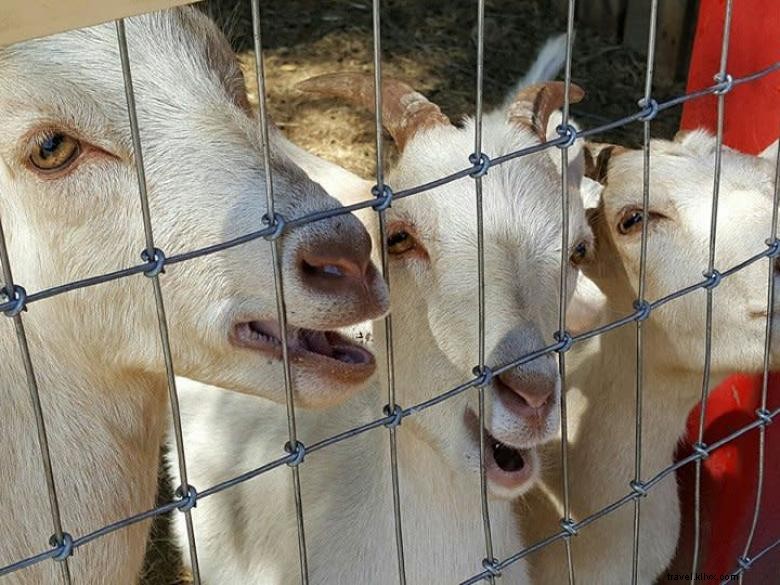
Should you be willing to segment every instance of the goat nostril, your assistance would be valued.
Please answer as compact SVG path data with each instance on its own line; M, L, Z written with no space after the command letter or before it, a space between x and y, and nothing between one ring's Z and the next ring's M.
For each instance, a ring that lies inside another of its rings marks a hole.
M303 259L302 264L302 269L305 274L312 276L319 276L333 278L342 278L345 274L343 268L335 264L325 264L318 266L312 264Z
M535 409L540 409L550 402L553 392L544 381L535 380L534 378L526 379L525 377L512 375L508 376L500 375L499 379L515 396L515 400L525 406Z
M344 275L343 271L336 265L331 265L327 264L321 268L322 272L327 275L336 277L340 277Z
M344 254L323 254L312 252L304 252L299 257L299 270L304 279L317 288L325 287L329 290L333 287L342 287L347 285L347 281L361 282L364 278L368 262L364 265L356 258L352 258Z

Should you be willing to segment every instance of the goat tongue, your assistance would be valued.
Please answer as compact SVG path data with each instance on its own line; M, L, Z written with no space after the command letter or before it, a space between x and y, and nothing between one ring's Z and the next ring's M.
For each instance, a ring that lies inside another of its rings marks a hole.
M521 470L525 466L525 462L521 454L516 450L497 441L493 446L493 456L495 461L499 468L506 472L513 472Z

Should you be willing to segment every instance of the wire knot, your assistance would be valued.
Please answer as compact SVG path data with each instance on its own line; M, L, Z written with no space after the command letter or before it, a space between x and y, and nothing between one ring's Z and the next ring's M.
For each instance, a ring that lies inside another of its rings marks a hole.
M56 547L57 552L52 558L57 561L63 562L73 554L74 546L73 536L66 532L63 531L61 541L58 541L56 535L52 535L49 542L51 546Z
M652 308L649 302L645 300L637 300L632 304L636 311L635 316L636 321L643 321L649 318Z
M565 538L569 538L578 534L578 531L576 527L576 523L570 518L568 519L561 519L560 524L562 528L566 533Z
M272 219L268 214L263 214L262 223L273 229L270 233L263 236L267 241L273 241L279 238L282 234L286 225L286 220L280 213L274 212Z
M393 428L398 427L401 423L404 416L403 410L400 406L396 404L392 410L389 404L383 407L383 412L388 419L383 425L388 428Z
M645 497L649 494L647 488L644 483L640 480L632 480L629 485L632 491L636 494L641 497Z
M177 508L182 512L186 512L197 506L198 491L191 485L187 485L186 496L184 493L183 486L179 486L175 491L175 495L180 498Z
M484 153L472 153L469 157L469 162L476 168L468 175L473 178L477 178L486 175L492 163L491 159Z
M561 353L565 353L571 348L574 343L574 338L570 335L568 331L558 331L554 333L554 339L559 342L554 351Z
M486 558L482 560L482 565L485 570L493 577L501 577L501 571L499 561L495 558L490 559Z
M494 374L491 368L486 365L482 366L475 366L472 370L473 374L478 377L476 381L477 387L485 386L489 385L492 381Z
M0 293L8 299L9 303L12 303L10 307L4 311L4 314L9 317L14 317L27 310L26 305L27 294L25 289L16 283L13 287L12 294L9 294L7 287L1 288Z
M291 467L295 467L302 463L304 459L306 453L306 449L303 443L297 440L294 448L289 441L284 445L284 450L288 453L295 456L291 460L287 462L287 465Z
M155 248L153 250L153 254L150 258L149 250L143 250L140 257L151 266L148 269L144 271L144 275L151 278L158 276L161 273L165 273L164 266L166 261L166 257L162 250Z
M638 121L647 122L656 118L659 112L659 103L653 98L649 98L647 99L643 98L638 101L638 106L642 109L638 117Z
M738 565L742 571L747 571L751 568L753 561L750 557L744 556L739 556L737 560Z
M696 442L692 447L693 450L702 460L707 459L710 453L709 449L707 445L701 442Z
M570 124L560 125L556 128L556 133L562 138L566 137L566 140L556 145L560 148L563 149L571 147L577 140L577 130Z
M731 91L734 85L734 80L731 74L727 73L723 75L719 74L715 75L713 79L717 82L717 86L713 93L716 95L723 95Z
M391 188L387 185L383 184L380 191L379 185L374 185L371 190L372 195L378 200L371 206L377 211L381 212L391 207L394 194Z
M768 257L773 258L780 256L780 239L770 239L772 238L766 240L766 243L769 248L768 253Z
M705 289L711 290L717 287L721 283L722 279L722 275L717 269L713 269L711 273L704 272L703 275L708 281L703 285Z
M772 423L773 419L772 413L768 409L762 408L756 409L756 414L758 418L764 426L768 425Z

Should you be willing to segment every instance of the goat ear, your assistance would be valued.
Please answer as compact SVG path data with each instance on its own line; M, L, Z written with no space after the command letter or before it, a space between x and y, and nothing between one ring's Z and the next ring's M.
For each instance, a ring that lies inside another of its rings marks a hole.
M519 91L507 109L507 117L511 123L527 127L542 141L546 140L548 122L552 113L564 106L565 83L558 81L549 81L528 86ZM585 94L584 90L575 84L570 84L570 103L576 103L582 100Z
M674 135L672 142L683 143L686 139L694 130L683 129L677 131Z
M576 287L572 299L567 308L566 320L567 324L567 329L571 334L576 335L591 330L600 324L600 318L606 305L606 296L590 278L581 273L578 276Z
M568 184L574 188L579 188L585 173L585 156L583 142L578 139L569 149L568 170L567 168ZM557 130L562 120L562 112L558 110L552 112L547 123L546 136L547 141L553 140L559 136ZM562 159L558 148L550 148L545 151L552 159L559 174L560 172ZM570 124L576 131L580 131L578 125L571 119Z
M598 247L598 243L602 229L606 221L605 217L603 197L599 196L595 205L590 205L586 206L586 219L593 233Z
M609 163L613 157L627 152L630 150L619 145L589 142L584 145L585 165L585 176L603 185L607 184L608 171Z
M776 162L778 154L778 150L780 147L780 139L776 140L763 151L760 153L759 157L763 159L767 160L771 162Z
M689 153L700 156L708 156L714 153L717 146L716 138L708 131L702 128L693 130L682 130L677 132L674 137L674 142L679 144L685 148Z
M439 107L401 81L390 78L384 78L382 84L382 124L392 136L399 150L403 150L405 146L415 135L422 130L438 126L451 126L451 122L441 111ZM368 74L352 73L338 73L323 75L307 79L296 86L299 90L324 96L340 98L374 112L375 108L375 94L374 77Z
M586 211L598 208L601 202L604 189L604 185L586 176L582 180L580 188L580 192L584 208Z
M579 189L581 188L585 169L585 161L584 148L579 148L578 151L574 157L569 159L567 171L568 181L569 188Z

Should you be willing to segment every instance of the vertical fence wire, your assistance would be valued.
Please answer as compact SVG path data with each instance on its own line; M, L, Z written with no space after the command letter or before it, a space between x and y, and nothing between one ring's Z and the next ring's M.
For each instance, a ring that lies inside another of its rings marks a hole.
M568 172L570 143L561 144L561 201L562 209L560 274L559 291L559 311L558 336L561 341L568 335L566 331L566 313L568 293L569 243L569 189ZM561 449L560 453L562 474L563 508L563 516L561 523L564 529L571 529L574 523L571 517L568 454L568 433L566 355L564 351L559 351L558 359L561 393L560 399ZM564 102L559 133L575 131L569 125L572 51L574 28L575 0L569 0L568 7L566 39L566 54L564 76ZM572 554L571 533L564 540L569 585L576 584L574 561Z
M162 348L178 459L178 468L180 480L179 494L183 497L194 497L194 492L188 484L184 445L177 391L166 315L159 274L162 270L164 259L162 252L155 247L147 189L141 142L124 20L120 19L115 22L129 121L132 137L133 151L139 191L146 247L142 257L150 262L157 259L160 269L146 274L152 281L160 339ZM185 519L193 581L194 585L199 585L200 581L198 560L190 507L182 508Z
M724 124L726 88L717 92L717 127L709 245L709 254L706 277L712 279L716 279L720 276L715 271L715 263L718 205L720 186ZM700 410L696 449L700 450L704 449L703 438L706 413L706 401L710 383L713 307L713 287L706 287L705 341L704 369L700 399ZM701 539L701 483L702 459L698 458L695 463L694 514L694 546L691 573L691 585L694 585L699 559ZM730 31L733 4L732 0L727 0L726 3L720 62L717 80L721 82L727 82L727 67Z
M63 531L59 501L53 471L47 431L36 377L29 349L28 341L20 309L14 312L7 311L6 315L12 317L18 344L24 366L28 391L34 414L40 454L48 494L51 517L54 533L49 544L56 547L67 547L66 539L72 538ZM0 221L0 262L2 266L2 275L4 283L2 294L10 300L18 300L23 307L25 293L14 282L2 221ZM68 558L62 559L61 568L62 580L68 585L72 583Z
M770 364L770 354L773 341L772 328L774 320L775 284L775 265L777 258L769 257L768 262L767 315L765 337L761 397L758 415L768 417L767 401ZM760 426L759 431L759 441L757 483L754 511L748 536L743 551L741 560L744 565L750 565L750 551L755 535L760 515L765 475L766 453L766 426ZM778 207L780 203L780 146L779 144L775 164L775 178L774 183L773 206L769 239L767 243L777 245L778 231ZM742 585L744 573L739 573L739 584Z
M275 211L270 146L269 139L267 102L262 43L261 18L259 4L259 0L251 0L251 6L255 60L255 70L259 110L259 124L265 181L267 211L264 219L270 225L277 225L281 220ZM282 355L289 443L286 447L288 451L299 453L302 458L304 446L298 441L295 414L295 410L288 342L287 321L279 237L273 237L270 242L272 257L277 315L279 326ZM309 575L301 490L299 464L290 464L293 487L296 517L301 583L305 585L309 584Z
M374 72L376 180L375 195L379 197L384 196L387 188L384 182L384 159L382 113L383 102L382 97L381 27L380 0L372 0L373 58ZM397 447L397 425L388 425L395 538L398 578L400 585L406 585L405 559L403 537ZM388 314L384 321L388 403L386 409L388 415L396 412L399 408L396 401L393 340L392 314ZM378 209L378 218L382 273L389 290L390 278L388 259L386 220L385 209Z
M635 305L636 310L646 305L645 292L646 281L648 216L650 189L650 154L651 118L657 110L653 108L652 94L658 7L658 0L653 0L650 9L650 17L648 36L645 89L640 105L648 110L648 114L643 121L643 186L642 212L643 216L640 246L640 266L637 299ZM644 356L644 320L637 320L636 326L635 433L635 466L632 487L642 490L642 440L643 406ZM634 498L634 515L631 584L636 585L638 580L641 503L640 498Z
M482 173L476 173L474 177L475 195L476 200L478 301L478 360L477 373L482 374L486 372L486 335L485 322L486 318L485 301L485 269L483 196ZM485 553L484 565L495 563L487 486L485 458L486 454L485 419L485 384L480 384L477 389L478 396L479 456L481 515L484 535ZM482 150L483 97L484 57L484 33L485 5L484 0L477 0L477 42L474 153L470 159L475 163L484 161ZM491 574L487 579L491 584L495 582L495 576Z
M146 247L141 257L152 267L143 270L152 280L179 461L180 496L195 502L197 494L188 481L171 348L159 275L166 261L161 251L155 248L124 20L119 19L116 26L139 189ZM690 290L703 287L707 293L704 370L701 392L696 464L694 553L691 574L696 575L701 537L701 462L709 451L703 443L706 398L710 377L714 284L729 273L748 266L749 260L721 275L715 269L716 232L723 143L725 96L734 82L726 72L733 0L726 1L718 90L717 130L707 280ZM35 417L41 456L49 497L54 533L51 543L62 553L37 556L60 560L64 582L71 584L68 556L76 547L97 537L89 536L75 541L63 530L42 407L26 334L20 311L25 307L26 291L14 283L3 227L0 221L0 260L5 287L1 292L19 308L9 307L5 313L13 319ZM759 428L759 464L755 506L748 538L739 565L739 580L751 565L780 541L748 558L760 515L766 460L765 427L779 411L767 411L768 378L772 340L772 324L775 294L774 277L775 252L761 254L769 258L769 268L762 390L757 422L743 429ZM289 437L288 452L303 455L305 448L297 439L292 379L287 345L286 312L278 236L268 236L271 241L277 309L281 334ZM267 220L271 228L284 219L275 214L258 0L251 0L260 114L259 124L262 141L267 205ZM632 118L644 122L643 212L646 216L649 203L650 155L649 148L650 122L660 108L651 97L658 0L652 0L646 81L642 112ZM570 516L567 446L566 372L565 351L558 351L562 390L561 403L563 494L563 537L566 547L570 585L576 581L569 538L587 522L574 523ZM566 276L569 223L567 162L570 143L562 139L555 144L561 147L562 175L562 249L558 335L566 335L565 301L568 287ZM479 323L479 371L489 373L485 361L485 286L481 175L473 168L477 204ZM385 194L381 129L381 65L380 0L373 0L375 87L377 158L377 195ZM636 420L635 475L632 484L635 493L656 483L655 478L644 485L641 480L641 424L643 375L642 318L637 321ZM495 571L521 557L516 555L499 564L493 556L484 462L484 389L480 386L480 482L487 560ZM474 165L482 160L482 102L484 46L484 0L478 0L477 87ZM397 553L400 584L405 585L395 425L389 425ZM309 582L298 463L291 462L297 521L301 579L305 585ZM567 31L564 108L560 132L568 131L574 8L575 0L569 0ZM388 316L386 323L389 415L396 411L393 360L392 323ZM769 247L777 246L778 204L780 197L780 152L777 155ZM194 582L199 583L198 563L190 507L177 505L185 514ZM645 305L644 293L647 245L647 222L643 220L637 305ZM635 496L632 582L637 583L640 507ZM379 209L383 273L389 281L384 210ZM14 564L19 568L39 561L34 558ZM480 577L493 581L493 569Z

